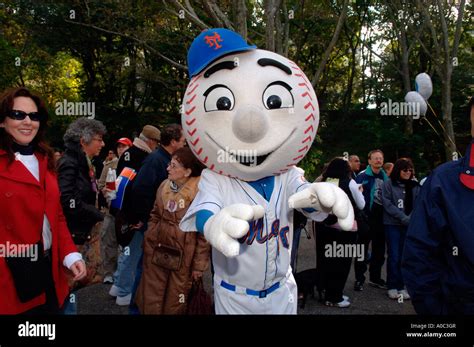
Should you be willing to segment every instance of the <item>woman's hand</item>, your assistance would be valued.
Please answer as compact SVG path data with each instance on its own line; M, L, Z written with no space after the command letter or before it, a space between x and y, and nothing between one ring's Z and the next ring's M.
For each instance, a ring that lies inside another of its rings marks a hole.
M203 277L203 272L201 271L192 271L192 277L193 281L196 281Z
M77 261L71 265L70 269L73 273L75 277L72 279L75 281L79 281L86 277L87 273L85 262L83 260L79 260Z

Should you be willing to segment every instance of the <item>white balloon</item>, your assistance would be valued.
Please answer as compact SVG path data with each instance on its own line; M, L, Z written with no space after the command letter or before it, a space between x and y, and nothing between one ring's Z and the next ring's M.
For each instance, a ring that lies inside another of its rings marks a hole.
M417 92L426 100L432 95L433 88L431 79L429 75L425 73L421 73L416 76L415 81L415 87Z
M417 92L413 91L407 93L405 97L405 101L411 105L412 105L412 110L414 111L419 110L419 112L416 116L423 116L426 114L427 110L427 104L422 96L422 95Z

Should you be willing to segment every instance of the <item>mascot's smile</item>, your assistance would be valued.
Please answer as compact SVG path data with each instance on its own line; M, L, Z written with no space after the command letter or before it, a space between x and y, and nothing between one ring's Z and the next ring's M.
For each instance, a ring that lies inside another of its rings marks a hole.
M284 144L288 142L297 129L295 127L291 132L275 149L272 149L266 153L258 155L258 150L232 150L219 144L208 132L204 132L207 136L225 155L220 157L230 159L230 161L237 162L245 166L249 167L253 167L261 165L268 157L279 150Z

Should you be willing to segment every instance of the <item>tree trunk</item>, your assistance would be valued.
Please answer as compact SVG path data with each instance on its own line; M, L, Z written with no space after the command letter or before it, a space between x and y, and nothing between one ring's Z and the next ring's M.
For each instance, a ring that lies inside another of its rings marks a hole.
M320 63L318 69L312 79L311 82L314 88L316 86L329 58L330 54L332 51L337 41L345 20L348 8L348 0L344 0L344 2L342 6L342 10L338 19L338 21L332 38L324 53Z
M401 48L402 52L401 67L403 86L404 94L405 95L411 90L410 83L409 58L409 51L407 41L407 36L404 28L402 24L401 29ZM413 115L405 115L405 124L404 131L406 135L413 135Z
M351 47L351 68L348 79L347 88L344 96L343 105L343 117L348 114L349 109L351 104L353 89L353 84L356 72L356 64L358 64L358 60L356 58L357 48L357 44L355 47Z
M442 105L441 105L443 116L443 124L445 128L444 136L446 145L445 149L446 155L446 160L452 160L454 154L457 150L455 144L455 138L452 117L451 87L452 67L447 66L446 76L445 81L442 82Z
M276 47L275 26L275 14L278 12L280 0L264 0L265 7L265 11L266 33L265 37L266 39L266 50L270 51L275 52Z
M245 0L234 0L233 2L234 14L234 23L236 24L236 28L239 34L246 40L247 40L247 8L245 2Z

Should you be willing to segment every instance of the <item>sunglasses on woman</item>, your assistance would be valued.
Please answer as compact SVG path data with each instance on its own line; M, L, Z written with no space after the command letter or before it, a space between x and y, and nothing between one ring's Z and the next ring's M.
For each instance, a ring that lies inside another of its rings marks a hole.
M33 112L27 113L23 111L19 110L12 110L7 116L12 119L17 120L24 120L28 115L31 120L31 121L35 121L39 122L43 120L43 115L39 112Z
M415 170L411 169L404 169L401 171L406 172L411 172L411 173Z

